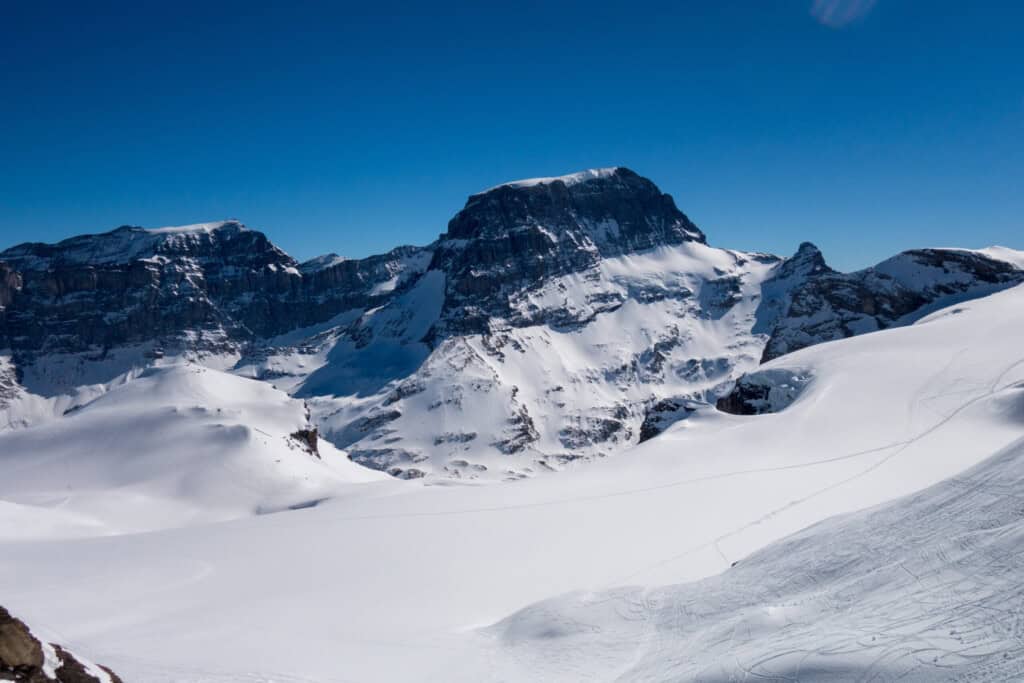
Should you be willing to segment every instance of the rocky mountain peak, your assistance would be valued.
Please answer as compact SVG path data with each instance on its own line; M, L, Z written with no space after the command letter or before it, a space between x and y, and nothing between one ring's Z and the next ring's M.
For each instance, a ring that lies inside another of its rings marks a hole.
M485 239L490 240L504 239L516 232L540 231L551 240L567 238L590 244L603 252L619 253L662 245L705 240L703 233L676 206L671 196L662 192L654 183L625 167L589 170L554 178L539 178L509 182L470 196L465 206L449 223L445 238L451 240Z
M821 250L813 243L809 241L803 241L799 246L795 255L799 257L816 257L823 258Z
M624 167L584 171L554 178L539 178L509 182L470 196L464 208L453 217L437 245L432 267L445 271L447 280L442 325L433 332L438 335L486 332L495 320L514 321L516 314L510 306L510 298L522 292L533 290L552 278L591 269L603 259L686 242L705 243L704 234L676 206L672 198L649 180Z
M103 233L74 236L54 244L40 243L22 243L0 253L0 259L20 271L39 271L65 267L126 265L138 260L156 257L223 257L230 255L263 263L275 263L282 266L295 266L294 260L272 244L263 233L249 230L237 220L215 222L175 227L153 228L125 225Z
M1024 271L1015 264L1013 254L994 252L1003 258L994 258L983 250L925 249L906 251L869 268L850 273L840 273L828 267L817 248L805 242L795 255L780 264L775 276L763 285L764 298L756 331L771 334L761 359L766 361L815 344L911 323L928 313L955 302L992 293L1024 282Z
M800 244L795 254L784 262L780 269L781 273L812 275L834 272L827 264L821 250L811 242L805 241Z

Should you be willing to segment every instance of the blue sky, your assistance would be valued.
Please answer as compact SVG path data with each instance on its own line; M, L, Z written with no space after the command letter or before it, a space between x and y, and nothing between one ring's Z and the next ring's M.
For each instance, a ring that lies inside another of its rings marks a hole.
M831 264L851 270L912 246L1004 244L1024 249L1024 3L934 0L718 0L654 3L634 2L398 3L8 3L0 23L0 247L27 240L49 241L126 224L160 226L238 217L300 259L331 251L356 257L434 239L469 194L502 181L624 164L655 181L720 246L789 254L805 238L820 244Z

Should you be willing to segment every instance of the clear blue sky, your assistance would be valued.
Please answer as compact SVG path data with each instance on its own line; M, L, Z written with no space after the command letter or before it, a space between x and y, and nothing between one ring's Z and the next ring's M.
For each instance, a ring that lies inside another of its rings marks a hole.
M502 181L612 165L627 165L667 190L716 245L790 254L804 238L817 242L833 265L847 269L864 266L903 248L931 245L1024 247L1024 3L980 0L716 0L651 3L633 2L395 3L61 2L4 4L0 33L0 246L106 230L124 223L159 226L237 217L301 259L331 250L355 257L434 239L469 194Z

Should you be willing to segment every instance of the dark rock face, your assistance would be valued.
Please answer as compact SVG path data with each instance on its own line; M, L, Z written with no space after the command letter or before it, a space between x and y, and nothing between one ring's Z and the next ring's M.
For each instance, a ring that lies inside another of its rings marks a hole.
M768 401L770 386L742 382L738 382L733 390L718 400L716 404L717 409L723 412L738 415L755 415L767 412Z
M493 444L502 452L509 455L521 452L527 447L538 440L540 436L535 426L534 422L525 405L519 405L507 422L507 428L501 439Z
M41 644L31 633L25 624L11 616L8 611L0 606L0 675L10 675L14 677L7 680L46 680L42 673L44 658Z
M462 210L450 221L447 234L438 242L433 267L442 269L448 274L444 317L444 331L455 334L488 332L492 318L510 319L509 296L554 276L587 270L601 259L660 246L705 241L703 233L652 182L623 167L587 172L545 182L511 183L471 196Z
M381 447L383 448L357 448L349 451L349 457L352 461L367 467L387 472L393 476L404 479L421 477L425 475L420 469L407 467L408 465L421 462L426 459L422 454L399 448Z
M399 288L405 269L424 268L430 256L420 249L405 246L384 255L356 261L336 259L299 265L261 234L231 221L191 230L155 231L126 226L104 234L75 237L53 245L28 243L0 252L0 347L11 347L19 356L55 352L79 352L154 341L157 346L179 349L221 350L326 320L344 310L372 306L391 292L374 293L379 284L393 280Z
M961 300L979 297L1024 282L1024 272L1007 263L973 252L936 249L915 250L904 252L871 268L849 274L839 273L827 267L819 251L806 242L794 257L780 264L775 277L763 285L764 298L755 332L765 332L771 335L763 353L763 362L812 345L913 322L934 310Z
M360 259L339 259L330 255L299 264L303 282L301 293L294 303L303 310L303 320L299 325L283 320L283 327L274 334L291 329L324 321L343 311L369 308L380 305L415 281L426 269L433 255L429 247L401 246L381 255L375 255Z
M55 680L61 683L94 683L100 679L90 673L87 667L70 653L59 645L53 645L61 662L61 666L57 668ZM112 683L121 683L119 678L110 669L100 666L110 679Z
M640 429L639 442L642 443L664 432L667 428L691 415L695 410L692 400L682 399L665 399L655 403L647 409Z
M575 237L576 242L591 242L605 257L667 244L677 244L689 240L704 241L704 235L675 205L671 197L661 192L654 183L624 167L586 172L547 182L505 184L470 197L465 207L449 223L446 240L505 240L525 227L542 229L558 240Z
M318 430L315 428L299 429L289 436L298 443L309 453L319 459L321 457L318 448Z
M82 662L74 655L58 645L45 645L35 637L25 623L14 617L4 608L0 606L0 680L21 681L28 683L105 683L102 679L90 672L91 667ZM56 660L53 664L53 675L48 675L44 647L51 647ZM105 667L99 667L106 676L109 683L121 683L121 679L115 674Z
M4 330L7 330L8 309L21 289L23 284L21 275L8 264L0 260L0 349L4 346L4 341L6 336Z
M23 244L1 254L20 273L24 285L9 307L4 332L15 350L42 352L85 350L175 337L185 330L215 334L221 342L253 334L249 326L258 324L259 310L269 308L269 301L294 287L293 262L262 235L229 222L214 230L191 233L156 233L126 226L102 235L75 237L55 245ZM249 302L253 290L267 293Z
M806 372L785 368L772 368L761 370L741 376L736 382L732 390L718 400L716 406L720 411L737 415L756 415L779 412L789 406L798 398L805 387L813 379Z
M3 310L13 302L15 294L22 288L22 280L20 274L15 271L8 263L0 262L0 315L3 315Z
M626 426L621 420L605 417L590 417L583 419L578 418L572 423L562 428L559 433L559 441L568 449L577 449L607 442L617 434L625 430Z
M472 196L450 223L448 233L430 247L400 247L385 254L352 261L329 255L300 264L272 244L265 236L234 221L153 231L127 225L104 234L74 237L55 244L27 243L0 253L0 348L11 347L22 360L42 353L100 351L127 345L150 343L162 350L233 351L294 329L325 322L343 311L373 309L412 287L428 268L444 271L445 299L441 318L427 336L433 345L451 334L486 331L492 318L510 318L509 297L554 276L589 269L602 257L687 241L705 241L702 233L653 183L626 169L610 169L582 177L523 186L506 185ZM365 330L352 329L357 344L371 342Z

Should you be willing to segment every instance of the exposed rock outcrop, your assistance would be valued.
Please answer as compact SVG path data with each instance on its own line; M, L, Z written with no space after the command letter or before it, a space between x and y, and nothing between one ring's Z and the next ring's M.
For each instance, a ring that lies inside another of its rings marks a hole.
M294 440L305 450L310 454L319 459L321 457L319 452L318 441L318 430L315 428L306 428L298 430L289 435Z
M19 681L30 683L121 683L121 679L107 668L82 659L60 646L45 642L36 637L25 623L14 617L4 608L0 606L0 680Z
M690 416L696 408L692 400L673 398L668 398L656 402L647 409L639 432L639 442L642 443L660 434L672 425Z
M236 221L152 230L127 225L104 234L74 237L55 244L27 243L0 252L0 308L4 308L0 347L10 347L22 358L42 353L87 351L157 341L163 349L224 350L326 320L344 310L368 307L389 297L410 273L421 273L430 258L420 249L405 246L383 255L360 260L331 259L300 264L271 243L263 233L249 230Z
M761 330L770 334L762 359L766 361L814 344L910 323L936 309L967 298L975 298L1024 282L1024 272L1012 265L977 252L949 249L926 249L907 251L867 269L847 274L837 272L828 267L816 247L805 242L794 257L780 264L775 277L763 285L764 301L759 315Z
M810 375L803 371L787 368L772 368L757 371L743 375L735 383L734 387L717 401L717 408L724 412L739 415L755 415L778 412L786 408L796 400L811 379Z
M22 279L19 273L12 268L8 263L0 262L0 316L3 316L3 310L12 303L17 292L19 292L22 286Z

